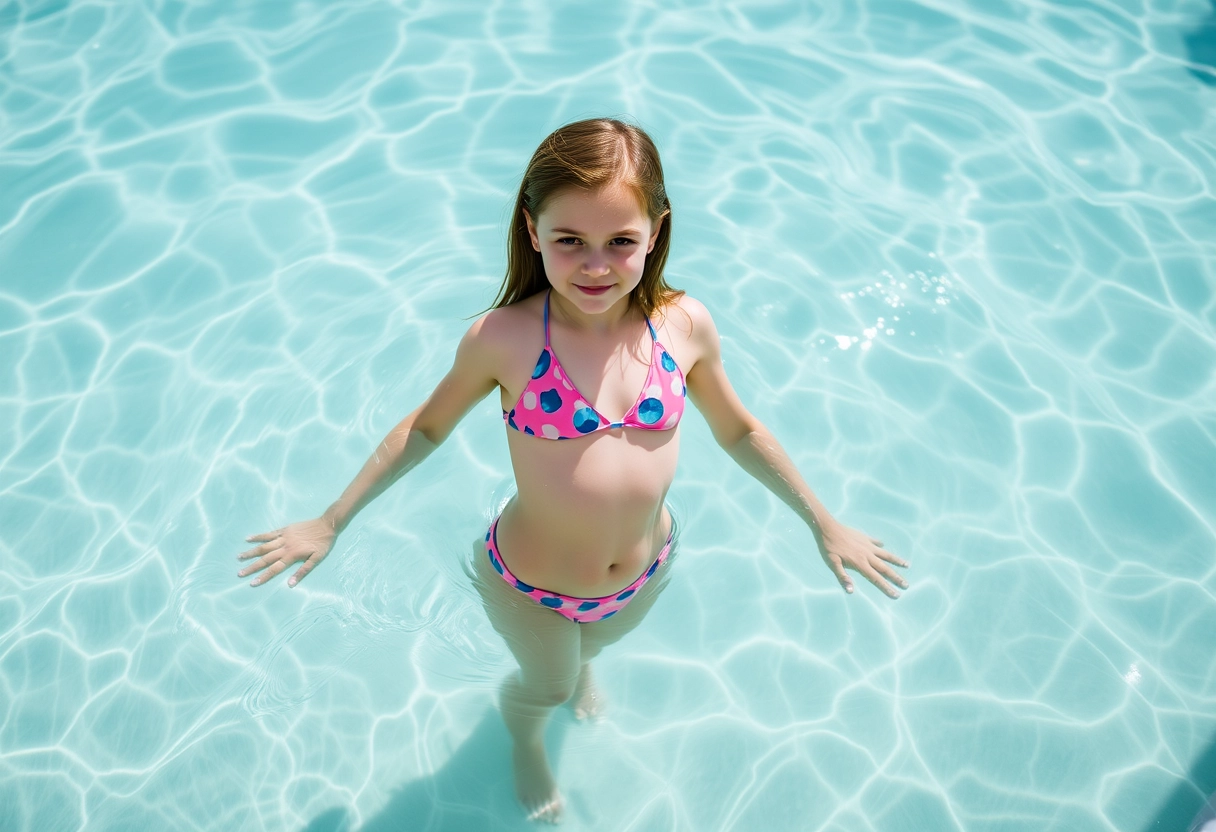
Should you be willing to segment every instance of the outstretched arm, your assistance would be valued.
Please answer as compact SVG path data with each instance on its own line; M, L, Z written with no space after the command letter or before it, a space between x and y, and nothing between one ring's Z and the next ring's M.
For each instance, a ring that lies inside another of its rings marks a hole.
M836 521L810 489L782 447L764 425L747 411L730 384L721 361L720 341L711 317L701 304L687 298L683 304L692 318L692 342L698 358L686 377L688 393L709 424L717 442L745 470L793 509L809 526L824 561L847 592L853 593L853 583L846 570L857 571L891 598L900 597L894 585L905 589L908 583L892 566L907 567L907 562L884 550L880 541Z
M475 323L461 341L453 367L428 398L388 433L338 499L318 518L296 523L274 531L251 536L247 540L261 544L237 556L239 560L258 559L237 573L240 578L261 571L250 585L259 586L297 562L304 562L288 582L291 587L299 582L328 554L337 536L359 511L424 459L443 442L467 412L496 386L493 351L481 334L483 319Z

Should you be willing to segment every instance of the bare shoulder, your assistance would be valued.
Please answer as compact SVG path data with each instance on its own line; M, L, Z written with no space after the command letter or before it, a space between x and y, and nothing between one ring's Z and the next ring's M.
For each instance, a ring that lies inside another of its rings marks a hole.
M684 294L671 304L663 308L662 312L664 324L681 346L676 348L683 354L683 363L689 369L702 358L716 354L719 350L717 330L710 312L704 304L690 295Z
M474 359L490 369L500 385L510 391L518 380L529 376L544 343L543 314L543 295L532 297L511 305L490 310L473 322L461 342L461 351L467 350Z
M535 334L531 331L539 326L542 330L540 339L543 343L543 322L539 308L533 309L536 305L531 297L515 304L492 309L483 314L472 323L465 336L465 340L481 349L502 350L510 350L529 340L528 336Z

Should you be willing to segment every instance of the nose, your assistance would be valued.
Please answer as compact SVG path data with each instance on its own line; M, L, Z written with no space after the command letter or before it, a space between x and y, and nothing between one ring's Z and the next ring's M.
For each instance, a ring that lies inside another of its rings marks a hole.
M596 277L608 274L609 268L606 256L602 253L593 251L589 253L584 262L582 268L582 272L587 275L592 277Z

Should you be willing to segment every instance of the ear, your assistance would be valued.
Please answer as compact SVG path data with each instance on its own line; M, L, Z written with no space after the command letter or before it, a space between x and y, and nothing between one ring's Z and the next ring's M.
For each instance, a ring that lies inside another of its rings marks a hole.
M540 248L539 237L533 219L527 209L522 209L525 219L529 235L534 249L540 253Z
M664 211L657 220L653 231L648 240L647 254L652 252L656 242L664 221L668 215L670 211Z

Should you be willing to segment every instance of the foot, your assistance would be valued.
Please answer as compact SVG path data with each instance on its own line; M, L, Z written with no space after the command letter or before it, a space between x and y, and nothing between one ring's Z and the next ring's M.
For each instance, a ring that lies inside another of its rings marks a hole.
M548 822L556 824L560 819L564 805L548 763L543 744L522 744L516 743L513 754L517 796L527 815L528 820Z
M539 708L527 705L521 690L519 676L517 672L507 677L500 691L500 709L509 732L513 739L513 762L517 797L530 820L557 823L561 816L564 805L549 766L543 743L543 729L551 707Z
M571 702L576 719L597 721L603 716L604 708L604 700L595 684L589 663L583 665Z

